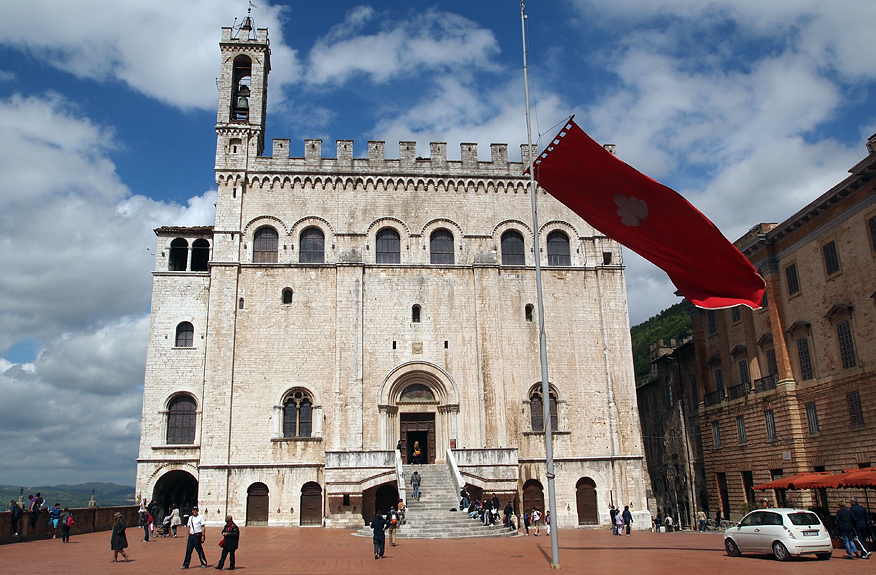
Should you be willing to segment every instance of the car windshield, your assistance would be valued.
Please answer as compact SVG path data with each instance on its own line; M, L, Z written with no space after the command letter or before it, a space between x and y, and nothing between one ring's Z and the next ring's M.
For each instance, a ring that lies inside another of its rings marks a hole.
M787 514L792 524L798 526L803 526L820 525L820 521L816 514L809 512L799 512Z

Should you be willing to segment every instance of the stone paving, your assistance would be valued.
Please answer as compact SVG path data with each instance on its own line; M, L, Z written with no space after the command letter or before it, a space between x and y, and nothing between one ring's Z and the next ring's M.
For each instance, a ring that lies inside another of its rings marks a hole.
M375 560L370 539L352 536L352 531L315 528L286 528L251 527L242 529L241 546L237 555L237 570L246 575L289 573L398 573L406 575L448 573L505 574L550 571L551 540L545 535L492 539L436 540L401 540L396 547L387 546L385 559ZM727 557L723 550L723 540L719 533L663 533L635 532L629 537L616 537L606 530L560 530L560 569L572 573L688 574L692 568L698 573L749 574L753 572L793 575L873 572L876 563L860 560L846 561L836 549L832 560L794 559L784 564L765 556ZM128 532L130 563L112 563L108 532L92 533L73 537L70 544L63 545L59 539L17 543L0 546L0 574L150 574L179 572L185 551L184 528L178 538L154 539L149 544L140 542L141 530L132 527ZM216 565L220 556L218 527L208 528L205 548L210 568ZM198 568L194 557L190 572L216 572Z

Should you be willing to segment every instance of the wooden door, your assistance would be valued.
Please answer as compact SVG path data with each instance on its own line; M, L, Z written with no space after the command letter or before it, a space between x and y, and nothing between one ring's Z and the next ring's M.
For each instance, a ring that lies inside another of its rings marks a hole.
M255 483L248 488L246 519L246 526L266 526L268 522L269 498L269 491L266 485L262 483Z
M300 505L300 526L322 526L322 491L320 485L315 482L308 482L302 487Z
M402 447L402 459L404 463L410 463L412 455L414 442L418 441L420 445L422 463L435 463L436 453L435 413L401 413L400 418L400 439Z
M542 484L536 480L530 479L524 484L523 491L523 503L524 511L530 511L534 508L540 511L543 517L545 511L543 489Z
M589 478L582 478L577 482L576 489L576 494L578 521L578 525L593 525L598 524L597 496L595 486L595 482Z

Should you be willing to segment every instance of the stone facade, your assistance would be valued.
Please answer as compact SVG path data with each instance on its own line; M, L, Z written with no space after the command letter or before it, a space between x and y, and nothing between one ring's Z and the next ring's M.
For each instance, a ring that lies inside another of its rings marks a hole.
M461 144L461 160L449 160L445 143L431 143L430 157L418 157L415 142L400 142L398 159L386 158L383 142L368 142L368 158L354 158L352 141L338 140L335 158L323 157L321 140L306 140L303 157L291 157L289 139L274 139L271 156L264 156L265 109L270 58L267 30L223 29L216 154L216 224L209 228L159 228L137 482L137 492L167 504L196 498L210 523L218 524L227 512L246 522L279 525L319 524L344 527L361 525L364 513L398 492L399 456L407 464L415 441L420 441L427 462L445 463L448 449L457 449L466 481L474 488L516 496L518 510L537 489L546 489L543 431L538 428L541 390L533 242L537 234L541 247L552 410L556 415L554 446L559 527L606 522L609 502L628 504L640 514L636 526L646 527L646 477L637 410L621 249L539 188L539 230L532 229L529 179L523 173L530 151L521 146L523 162L509 162L506 144L491 144L491 161L479 161L476 144ZM208 242L209 264L195 252ZM587 518L579 509L582 496L588 498Z
M693 320L706 474L711 509L736 517L748 506L766 496L772 504L807 507L813 505L835 509L838 499L864 495L853 490L811 490L763 493L750 489L771 479L808 471L838 471L876 464L876 294L876 203L874 135L867 144L870 154L850 170L850 176L781 224L760 224L735 243L766 279L767 289L764 308L753 311L745 307L710 312L695 310Z

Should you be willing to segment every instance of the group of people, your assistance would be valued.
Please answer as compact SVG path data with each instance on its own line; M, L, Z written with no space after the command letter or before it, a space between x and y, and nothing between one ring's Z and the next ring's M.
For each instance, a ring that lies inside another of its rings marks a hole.
M62 543L69 543L70 528L76 523L72 513L68 507L61 508L60 503L56 503L49 510L49 524L52 530L53 538L57 538L57 533L59 526L61 529ZM45 506L45 501L39 492L35 496L29 495L28 509L31 513L29 523L31 531L35 530L41 514ZM19 524L25 511L17 501L10 500L9 508L11 520L11 531L14 537L19 537Z
M633 517L628 505L624 507L623 511L613 505L610 505L610 512L609 512L612 528L613 535L622 536L625 530L626 536L630 536L631 529L631 525L633 522Z
M203 546L206 540L205 521L197 506L193 506L187 520L188 535L185 554L182 569L188 569L190 564L193 552L197 554L201 567L208 567L207 559ZM232 516L228 515L225 519L225 525L221 531L222 539L219 544L222 548L221 558L214 569L221 570L228 558L230 571L235 569L235 553L239 546L240 529L234 522ZM111 536L111 549L113 553L113 562L118 562L120 554L125 562L130 561L127 552L128 543L125 531L127 526L123 514L117 511L114 515L114 521ZM179 520L179 511L174 503L168 516L172 524L174 516ZM140 515L142 524L144 512L150 519L152 515L145 503L141 508ZM148 532L144 541L148 541ZM174 537L177 529L173 529Z
M840 502L835 518L837 531L842 540L847 553L846 559L862 558L868 559L871 553L864 545L868 535L868 514L866 509L859 504L857 498L851 498L848 509L844 501Z

